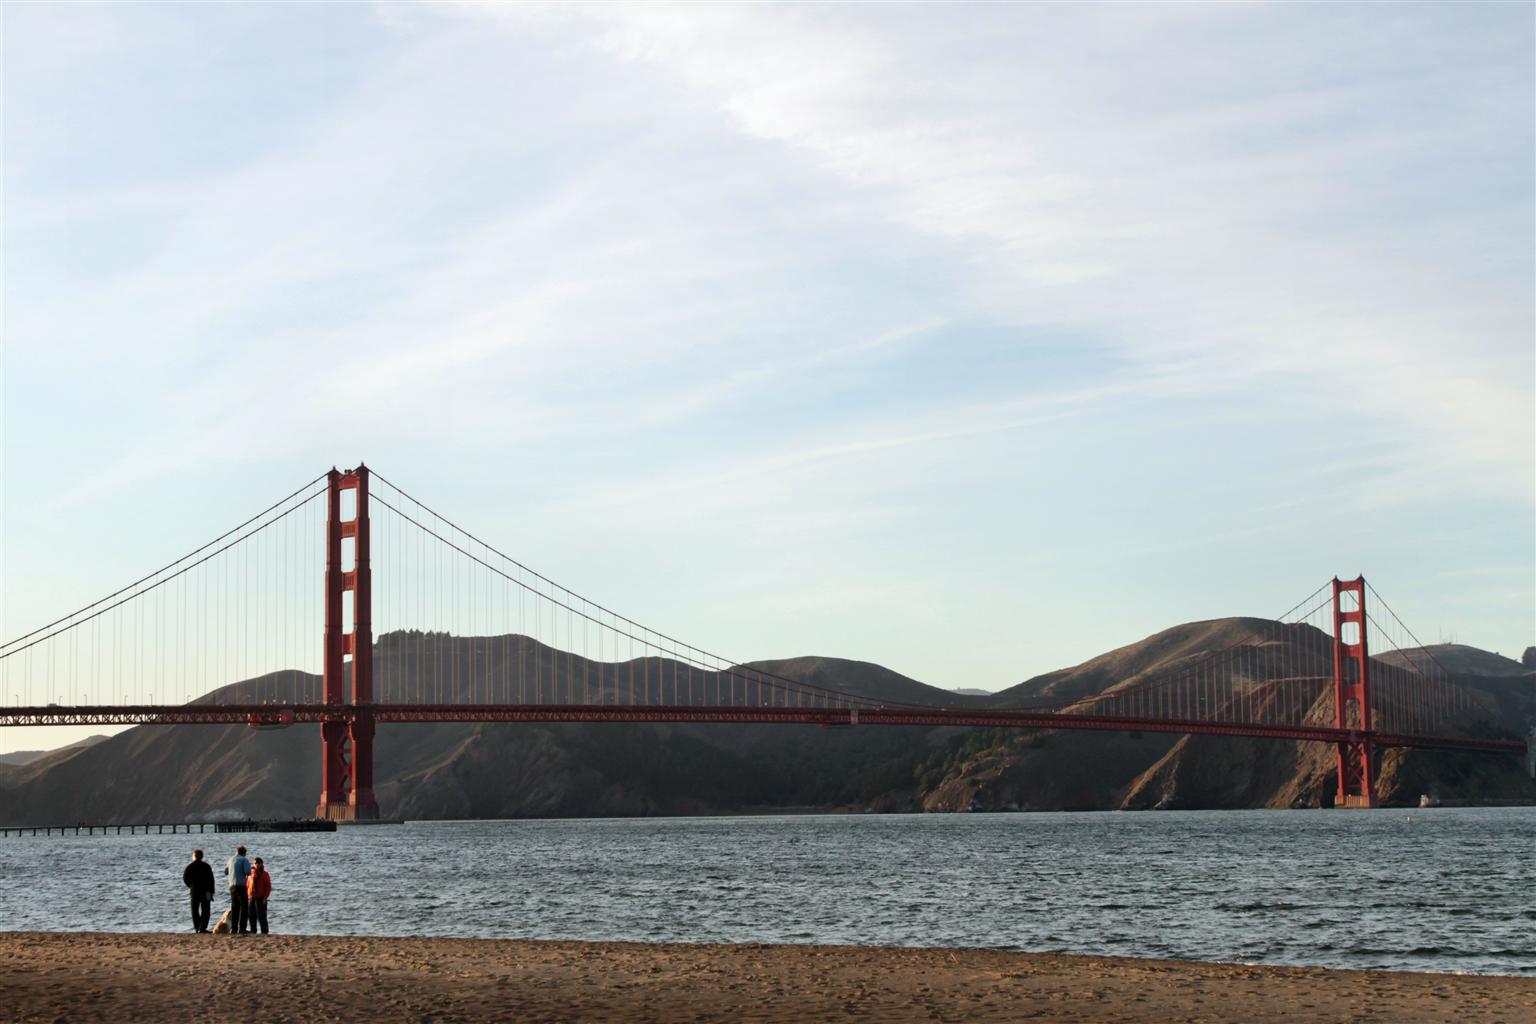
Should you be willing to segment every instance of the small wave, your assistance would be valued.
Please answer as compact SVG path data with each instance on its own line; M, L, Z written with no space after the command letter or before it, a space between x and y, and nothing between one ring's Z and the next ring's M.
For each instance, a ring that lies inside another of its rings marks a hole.
M1303 905L1285 902L1250 902L1252 903L1232 904L1227 903L1217 904L1216 909L1224 911L1249 913L1273 911L1288 911L1306 909Z
M1484 949L1470 950L1447 947L1421 946L1407 951L1398 955L1417 957L1446 957L1460 959L1512 960L1519 959L1529 959L1536 955L1536 949Z

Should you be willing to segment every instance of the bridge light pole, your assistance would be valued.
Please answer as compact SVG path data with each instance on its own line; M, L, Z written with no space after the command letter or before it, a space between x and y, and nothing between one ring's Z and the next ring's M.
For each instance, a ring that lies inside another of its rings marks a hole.
M378 819L379 813L373 791L372 748L375 724L372 706L372 656L370 536L368 509L368 469L360 463L356 469L343 472L333 468L328 475L327 501L323 697L325 705L348 705L346 682L350 665L352 713L338 713L322 722L322 789L315 816L339 820ZM341 495L348 490L355 491L355 510L351 519L341 519ZM353 538L354 557L351 570L343 568L343 539ZM352 593L352 623L348 631L345 613L345 594Z

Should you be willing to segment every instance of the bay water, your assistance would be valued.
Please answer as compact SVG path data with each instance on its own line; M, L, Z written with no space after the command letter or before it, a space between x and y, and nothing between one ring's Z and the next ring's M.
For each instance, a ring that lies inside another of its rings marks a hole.
M289 933L690 942L803 943L970 947L1311 966L1536 975L1536 808L1412 810L801 816L431 822L341 828L336 833L0 837L0 930L191 930L181 872L194 846L201 846L220 874L237 843L264 857L273 877L271 927ZM215 917L229 902L222 892L213 905Z

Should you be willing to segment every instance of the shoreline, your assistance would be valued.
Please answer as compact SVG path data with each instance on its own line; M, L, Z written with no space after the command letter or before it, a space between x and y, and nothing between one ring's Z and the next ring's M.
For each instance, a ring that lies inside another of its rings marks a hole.
M900 817L939 818L972 816L1121 815L1241 814L1255 812L1282 814L1338 811L1350 815L1372 812L1412 813L1448 810L1509 810L1536 807L1536 801L1500 800L1485 802L1460 800L1429 805L1384 803L1372 808L1339 808L1318 806L1174 807L1024 808L979 808L971 810L926 810L920 807L884 808L806 805L753 807L680 813L531 815L514 817L461 818L385 818L373 820L336 820L338 828L384 825L410 825L648 821L665 820L710 820L731 818L812 817ZM46 830L61 833L93 828L105 835L116 834L118 829L139 828L138 835L215 834L217 825L253 820L259 822L302 822L320 820L300 813L292 817L249 819L199 817L146 825L143 821L23 823L0 821L0 829L14 833ZM207 832L189 831L189 826L206 825ZM181 828L179 833L143 830Z
M188 933L0 932L0 981L9 1021L102 1020L206 1021L210 1015L232 1020L519 1021L603 1020L608 1021L1015 1021L1034 1018L1068 1021L1453 1021L1462 1024L1536 1018L1536 979L1506 975L1463 975L1178 961L971 949L793 945L700 945L494 939L196 935Z

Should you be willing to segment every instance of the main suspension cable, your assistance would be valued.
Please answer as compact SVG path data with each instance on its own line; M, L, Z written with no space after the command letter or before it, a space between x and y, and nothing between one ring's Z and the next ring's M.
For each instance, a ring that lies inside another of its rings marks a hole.
M772 689L810 690L829 696L870 706L895 706L919 708L931 706L891 701L882 701L808 683L799 682L766 670L751 668L727 658L688 644L638 623L576 593L511 558L421 503L395 485L384 480L395 490L462 535L550 586L552 594L543 594L528 583L496 566L444 536L375 493L370 498L445 545L508 581L557 607L591 622L600 622L592 614L556 598L552 592L558 590L594 609L607 614L637 631L658 637L670 644L670 649L614 625L602 624L606 629L672 655L675 659L693 662L679 650L684 648L724 664L725 668L714 667L709 670L737 675L745 672L758 675L783 685L770 685ZM374 472L375 478L384 479Z
M294 512L305 507L317 497L325 493L325 489L320 489L308 495L301 501L261 525L254 530L207 554L202 558L183 566L174 573L156 580L148 586L129 594L112 604L101 607L83 618L76 618L83 613L108 601L111 597L101 599L71 616L57 620L52 625L66 622L70 623L62 628L42 636L36 635L43 630L36 630L11 642L10 649L0 651L0 659L5 659L64 633L158 589L171 581L176 579L193 569L208 562L281 521ZM126 593L135 588L131 586L120 589L112 597ZM192 555L188 555L166 567L167 569L187 560ZM258 515L242 525L247 526L261 517ZM240 528L225 533L220 540L228 537ZM219 541L217 540L198 549L202 551ZM37 637L24 644L20 642L28 637ZM138 583L154 578L155 573ZM275 505L265 511L271 512Z
M249 519L191 552L132 583L72 613L0 645L0 657L9 656L4 650L62 623L67 622L100 605L136 588L145 582L167 571L255 522L325 478L326 474L321 474L280 500Z

